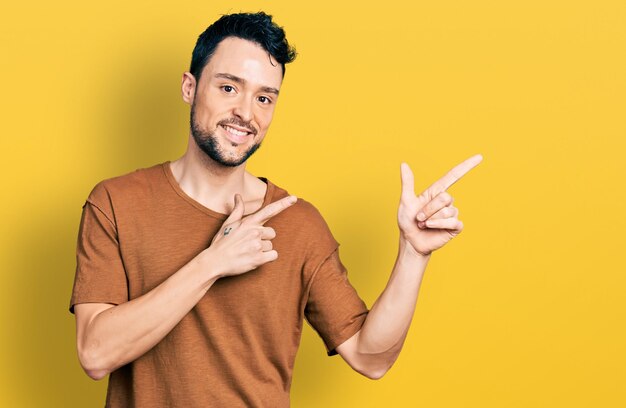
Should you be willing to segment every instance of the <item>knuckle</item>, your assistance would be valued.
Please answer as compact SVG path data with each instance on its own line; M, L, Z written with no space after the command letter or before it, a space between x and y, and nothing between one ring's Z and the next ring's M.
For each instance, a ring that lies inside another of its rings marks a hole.
M234 228L238 226L237 222L228 222L230 223L226 223L222 225L222 229L229 227Z
M448 204L452 202L452 196L447 192L445 191L440 194L440 199L442 203Z

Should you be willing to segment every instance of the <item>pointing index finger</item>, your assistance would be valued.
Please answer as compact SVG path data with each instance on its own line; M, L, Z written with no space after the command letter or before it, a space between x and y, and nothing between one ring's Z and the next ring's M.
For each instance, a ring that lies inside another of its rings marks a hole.
M434 196L446 190L472 169L480 163L483 159L482 155L478 154L467 159L453 168L443 177L432 184L429 188Z
M298 199L294 196L289 196L274 202L270 204L253 214L249 215L247 219L251 222L260 225L262 225L270 219L278 214L295 203Z

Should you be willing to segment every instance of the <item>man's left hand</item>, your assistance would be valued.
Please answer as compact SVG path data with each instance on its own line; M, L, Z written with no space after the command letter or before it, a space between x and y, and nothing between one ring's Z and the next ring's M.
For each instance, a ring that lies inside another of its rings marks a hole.
M468 172L482 161L482 156L479 154L471 157L453 168L443 177L434 183L417 197L414 191L414 176L408 164L402 162L401 169L402 191L398 214L398 223L402 238L408 242L418 254L425 256L444 245L462 231L464 225L458 218L458 209L452 205L454 199L446 190Z

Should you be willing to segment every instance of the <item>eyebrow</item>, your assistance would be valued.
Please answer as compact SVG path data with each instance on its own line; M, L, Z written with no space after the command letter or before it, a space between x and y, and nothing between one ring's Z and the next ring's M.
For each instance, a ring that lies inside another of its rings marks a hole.
M230 80L239 84L246 84L247 81L244 79L231 74L225 73L218 73L213 76L216 78L221 78ZM266 86L262 86L261 89L262 91L275 94L277 97L279 93L279 90L275 88Z

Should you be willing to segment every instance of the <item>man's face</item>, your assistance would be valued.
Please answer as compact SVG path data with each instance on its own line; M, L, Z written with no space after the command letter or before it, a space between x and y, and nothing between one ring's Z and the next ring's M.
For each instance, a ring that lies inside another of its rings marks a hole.
M203 70L200 80L196 86L196 90L191 109L190 125L193 138L200 148L214 161L225 166L237 166L243 163L258 149L270 125L282 80L282 66L260 46L252 42L234 37L228 37L218 44L212 57Z

